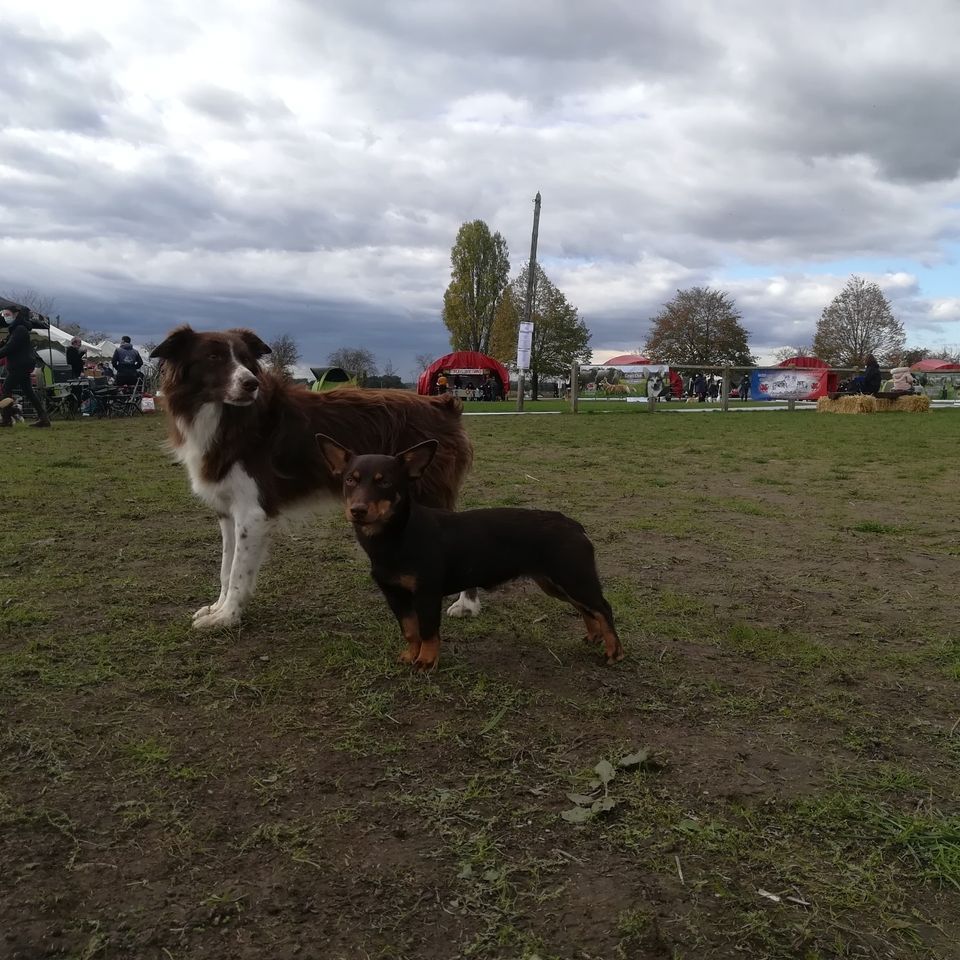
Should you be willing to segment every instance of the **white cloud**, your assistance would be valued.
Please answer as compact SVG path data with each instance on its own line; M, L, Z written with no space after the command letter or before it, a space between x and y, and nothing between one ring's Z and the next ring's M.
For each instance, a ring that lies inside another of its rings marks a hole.
M960 11L953 2L922 0L909 10L889 3L765 3L743 0L712 9L690 0L635 5L555 0L532 6L496 0L477 8L448 0L394 6L368 0L247 0L157 4L108 0L79 5L60 0L11 0L4 10L7 55L0 66L0 249L4 253L2 284L51 288L65 312L92 299L152 313L148 298L188 298L201 321L209 299L211 325L224 298L313 304L328 320L319 333L291 305L293 332L322 354L335 338L379 337L384 349L411 350L404 322L441 349L446 338L438 318L451 244L461 221L481 217L507 237L516 269L528 251L532 193L543 193L540 251L548 270L588 320L598 349L637 346L648 319L677 287L708 282L735 295L759 351L806 334L847 277L821 275L822 265L869 260L891 264L874 274L917 337L960 339L955 297L926 297L913 269L947 262L960 233L960 129L953 120L960 89L954 46Z

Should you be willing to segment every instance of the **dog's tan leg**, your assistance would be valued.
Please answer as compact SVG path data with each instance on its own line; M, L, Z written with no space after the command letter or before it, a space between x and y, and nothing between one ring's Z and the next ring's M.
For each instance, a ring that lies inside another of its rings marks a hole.
M430 671L436 668L439 659L440 639L436 634L428 639L422 639L420 645L419 652L413 663L414 668L426 671Z
M421 650L421 639L419 629L419 623L415 615L410 615L402 618L401 623L407 646L399 655L399 662L406 664L412 664L416 662Z
M602 643L604 638L602 621L587 609L579 608L583 618L586 630L586 635L584 642L596 644Z
M596 618L601 630L601 636L604 646L604 650L608 666L624 658L624 651L619 638L613 626L607 618L600 613Z

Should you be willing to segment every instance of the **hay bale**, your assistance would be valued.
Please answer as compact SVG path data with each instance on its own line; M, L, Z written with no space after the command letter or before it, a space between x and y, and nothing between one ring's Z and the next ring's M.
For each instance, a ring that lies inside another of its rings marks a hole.
M855 394L831 399L827 397L819 397L817 403L817 413L854 414L865 414L877 412L878 399L868 395Z
M929 412L931 406L929 397L925 395L906 395L891 399L877 399L877 406L878 412L899 412L918 413Z

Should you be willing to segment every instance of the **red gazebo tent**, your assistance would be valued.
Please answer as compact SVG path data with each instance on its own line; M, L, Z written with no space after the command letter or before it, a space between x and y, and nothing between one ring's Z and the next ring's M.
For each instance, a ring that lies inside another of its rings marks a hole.
M804 369L829 368L830 364L816 357L812 356L798 355L784 360L777 365L781 368L800 368Z
M653 362L648 358L638 354L624 354L609 359L602 364L614 366L634 364L641 365L651 364Z
M945 372L960 371L960 365L956 364L949 360L934 358L925 358L912 365L910 369L913 371L930 373L935 372Z
M488 371L499 378L503 386L503 396L509 393L509 374L505 366L496 359L482 353L473 351L459 351L438 358L418 378L417 392L421 395L429 395L435 391L437 377L441 371L474 370Z

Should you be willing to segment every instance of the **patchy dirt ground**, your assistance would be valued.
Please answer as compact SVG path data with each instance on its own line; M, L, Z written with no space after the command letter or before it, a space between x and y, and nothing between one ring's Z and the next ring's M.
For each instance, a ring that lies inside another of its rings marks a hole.
M17 429L3 438L7 497L0 523L5 562L0 570L0 864L0 956L95 958L501 958L960 957L959 648L955 624L960 542L956 495L957 413L926 416L820 417L808 413L716 416L615 414L469 420L478 453L464 505L546 505L579 516L592 535L629 658L611 670L581 642L578 617L525 584L489 596L477 621L446 621L441 668L430 677L412 676L394 662L400 640L345 525L330 514L279 542L242 630L211 636L191 634L188 614L217 592L218 531L160 451L158 421L62 424L44 436Z

